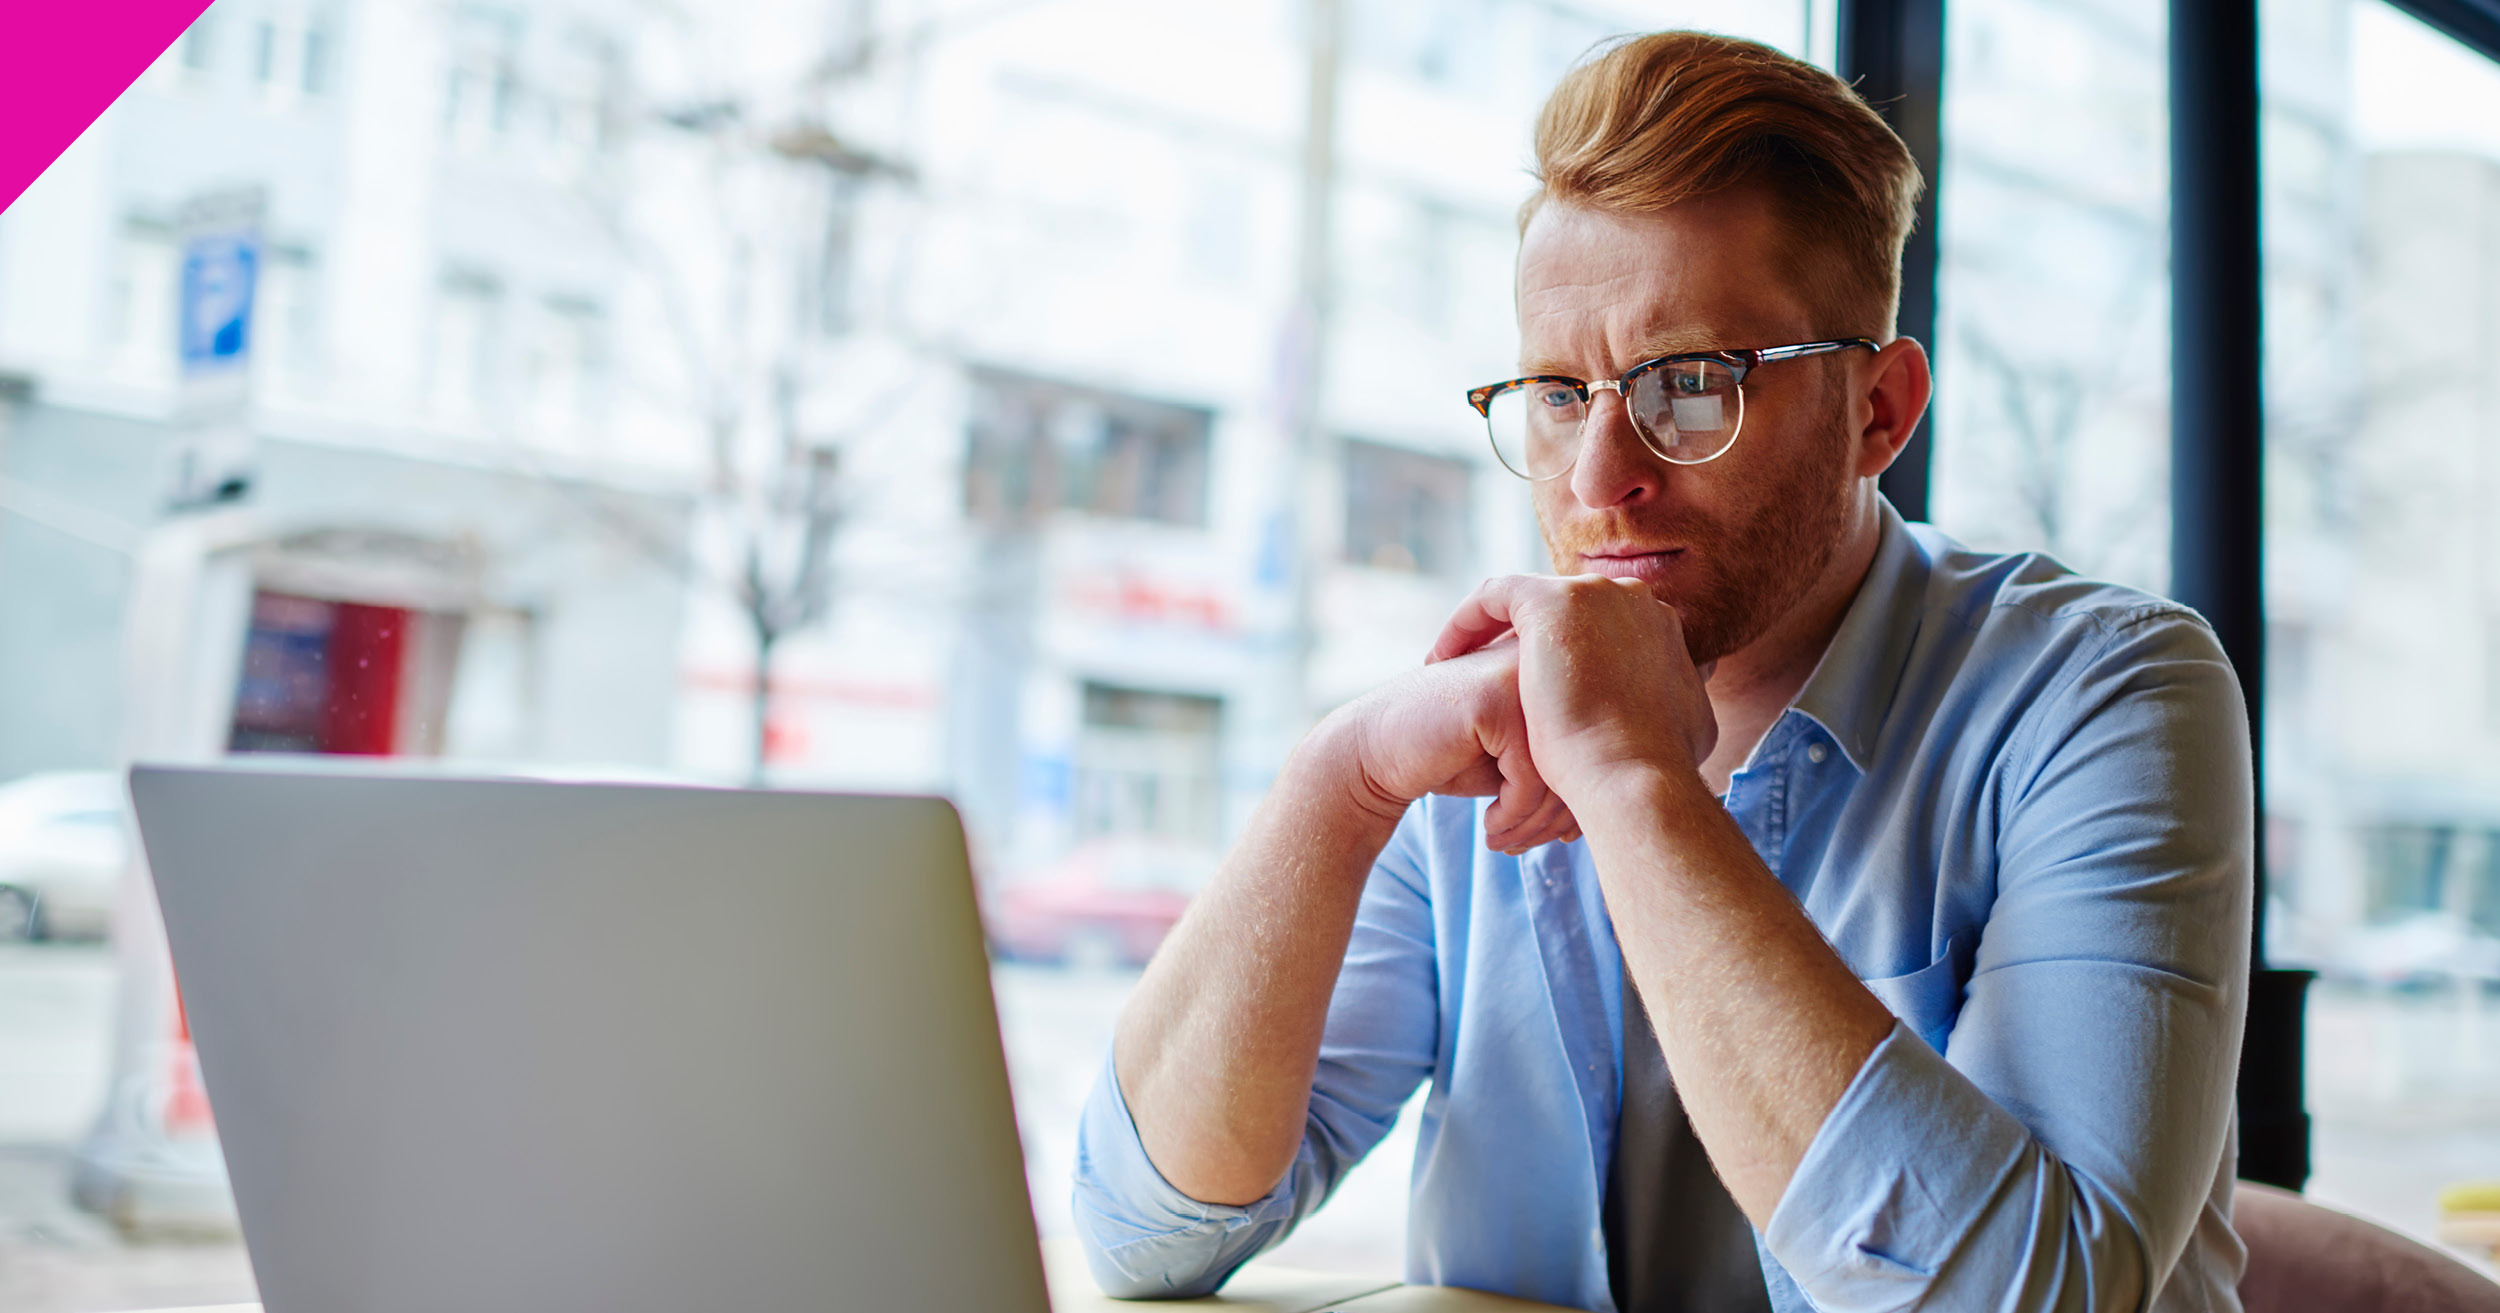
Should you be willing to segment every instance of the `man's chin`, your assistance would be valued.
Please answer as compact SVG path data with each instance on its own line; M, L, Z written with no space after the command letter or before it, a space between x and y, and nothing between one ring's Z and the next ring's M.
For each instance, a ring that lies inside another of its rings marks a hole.
M1731 631L1740 618L1732 615L1722 599L1713 599L1707 591L1668 581L1652 582L1649 590L1654 598L1676 611L1688 656L1696 665L1717 660L1735 650L1752 636L1736 636Z
M1767 627L1757 608L1747 608L1743 599L1707 577L1654 583L1649 591L1657 600L1676 611L1688 656L1696 665L1722 659L1745 647Z

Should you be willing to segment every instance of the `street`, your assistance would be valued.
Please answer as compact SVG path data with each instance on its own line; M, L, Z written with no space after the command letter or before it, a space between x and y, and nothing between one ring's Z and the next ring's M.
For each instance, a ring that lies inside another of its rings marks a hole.
M223 1242L133 1244L66 1201L67 1157L104 1088L114 984L113 957L101 945L0 945L0 1307L15 1313L80 1313L251 1300L254 1287L239 1243ZM2456 991L2393 993L2321 987L2310 1012L2310 1100L2317 1120L2315 1197L2427 1239L2436 1223L2436 1190L2457 1179L2500 1178L2500 1008ZM1118 1007L1135 978L1134 972L1001 965L994 976L1038 1226L1048 1235L1070 1226L1068 1191L1078 1110L1100 1069ZM1399 1274L1416 1109L1411 1106L1397 1129L1311 1222L1271 1256L1276 1262L1341 1271Z

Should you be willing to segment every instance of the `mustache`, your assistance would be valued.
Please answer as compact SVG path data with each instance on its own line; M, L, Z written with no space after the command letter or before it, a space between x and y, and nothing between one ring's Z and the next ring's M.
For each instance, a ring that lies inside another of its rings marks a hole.
M1609 510L1601 516L1579 518L1560 528L1546 526L1546 538L1555 554L1576 553L1608 544L1662 542L1696 544L1714 537L1713 526L1701 518L1687 514L1644 516L1619 510Z

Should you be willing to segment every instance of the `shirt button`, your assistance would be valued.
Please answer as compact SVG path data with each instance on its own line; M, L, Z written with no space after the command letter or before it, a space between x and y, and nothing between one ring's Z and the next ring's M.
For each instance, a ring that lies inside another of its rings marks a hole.
M1825 744L1815 743L1808 746L1806 755L1811 763L1821 764L1827 760L1829 755L1829 749Z

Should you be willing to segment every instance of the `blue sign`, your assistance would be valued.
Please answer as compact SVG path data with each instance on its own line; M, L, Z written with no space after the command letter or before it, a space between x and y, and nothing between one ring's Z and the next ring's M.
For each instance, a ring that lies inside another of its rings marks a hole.
M1069 808L1073 794L1073 766L1068 756L1028 751L1023 758L1022 802L1030 806L1037 806L1051 813L1065 813Z
M257 235L248 231L203 234L189 240L184 253L181 276L180 357L185 374L240 368L248 359L250 321L261 252Z

